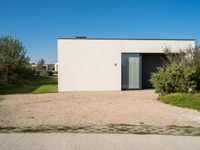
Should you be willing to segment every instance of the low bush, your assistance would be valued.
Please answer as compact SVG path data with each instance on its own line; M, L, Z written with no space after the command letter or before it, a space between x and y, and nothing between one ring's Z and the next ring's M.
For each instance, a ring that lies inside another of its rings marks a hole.
M184 65L180 64L172 64L165 68L158 68L158 70L157 72L152 74L152 76L150 80L153 85L158 93L164 94L180 92L192 92L197 91L198 81L199 76L198 71L196 67L188 67Z
M47 71L47 75L49 76L53 76L54 72L52 71Z
M180 92L188 93L189 92L195 92L200 91L200 50L199 46L194 48L190 48L183 50L181 50L177 53L172 53L169 49L165 49L166 59L163 67L159 68L158 68L157 72L153 73L151 77L150 81L153 85L157 92L163 95L166 94Z

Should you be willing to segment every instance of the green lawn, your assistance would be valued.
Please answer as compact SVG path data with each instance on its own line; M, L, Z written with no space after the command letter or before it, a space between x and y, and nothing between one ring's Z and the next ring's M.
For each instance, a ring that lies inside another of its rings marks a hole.
M174 105L180 107L188 108L193 109L200 111L200 93L188 94L190 93L178 93L176 94L170 94L165 96L161 96L159 99L164 102L168 104Z
M36 94L43 93L54 93L58 91L57 78L55 77L39 77L41 78L36 78L30 81L26 81L24 84L25 85L16 85L0 87L0 94L9 94L26 93L32 93Z

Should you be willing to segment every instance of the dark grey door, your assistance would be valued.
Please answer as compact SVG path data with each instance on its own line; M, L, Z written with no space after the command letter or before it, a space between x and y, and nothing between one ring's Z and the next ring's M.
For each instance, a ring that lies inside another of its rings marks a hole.
M141 88L140 79L141 79L140 76L141 75L140 72L141 68L140 70L140 55L138 54L129 53L125 53L123 54L122 55L122 89L139 89Z

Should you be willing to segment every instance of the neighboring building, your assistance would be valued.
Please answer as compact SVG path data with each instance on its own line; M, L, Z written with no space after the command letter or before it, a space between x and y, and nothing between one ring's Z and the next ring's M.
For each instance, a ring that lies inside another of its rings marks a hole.
M53 64L45 64L46 68L46 71L55 71L55 65Z
M44 64L42 68L47 71L58 71L55 69L58 69L54 67L57 67L56 64ZM37 63L31 63L31 67L36 68L37 67Z
M62 38L58 38L58 61L59 65L58 72L58 87L60 92L65 91L119 91L125 89L142 89L151 88L151 85L149 81L151 73L155 71L157 67L162 65L162 56L164 59L164 55L163 51L165 46L171 48L172 52L178 52L179 49L183 49L195 46L195 39L102 39L88 39L80 38L82 39Z
M56 72L58 72L58 63L55 63L54 66Z
M37 68L37 63L31 63L31 65L30 63L31 67L35 68L36 66Z

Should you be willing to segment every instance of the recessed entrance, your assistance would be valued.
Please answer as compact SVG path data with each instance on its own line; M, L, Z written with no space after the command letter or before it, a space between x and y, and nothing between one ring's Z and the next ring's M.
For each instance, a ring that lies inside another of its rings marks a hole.
M144 53L140 54L136 53L122 53L122 90L141 89L149 89L153 88L151 82L150 84L150 80L152 73L156 71L158 67L164 66L163 65L164 62L163 62L166 58L165 54L157 53L154 54L150 53Z
M141 54L142 56L142 89L151 89L153 88L152 85L149 80L150 80L151 76L153 72L157 71L157 68L163 66L164 62L164 61L166 58L165 54L157 53L154 54L150 53L145 53Z

